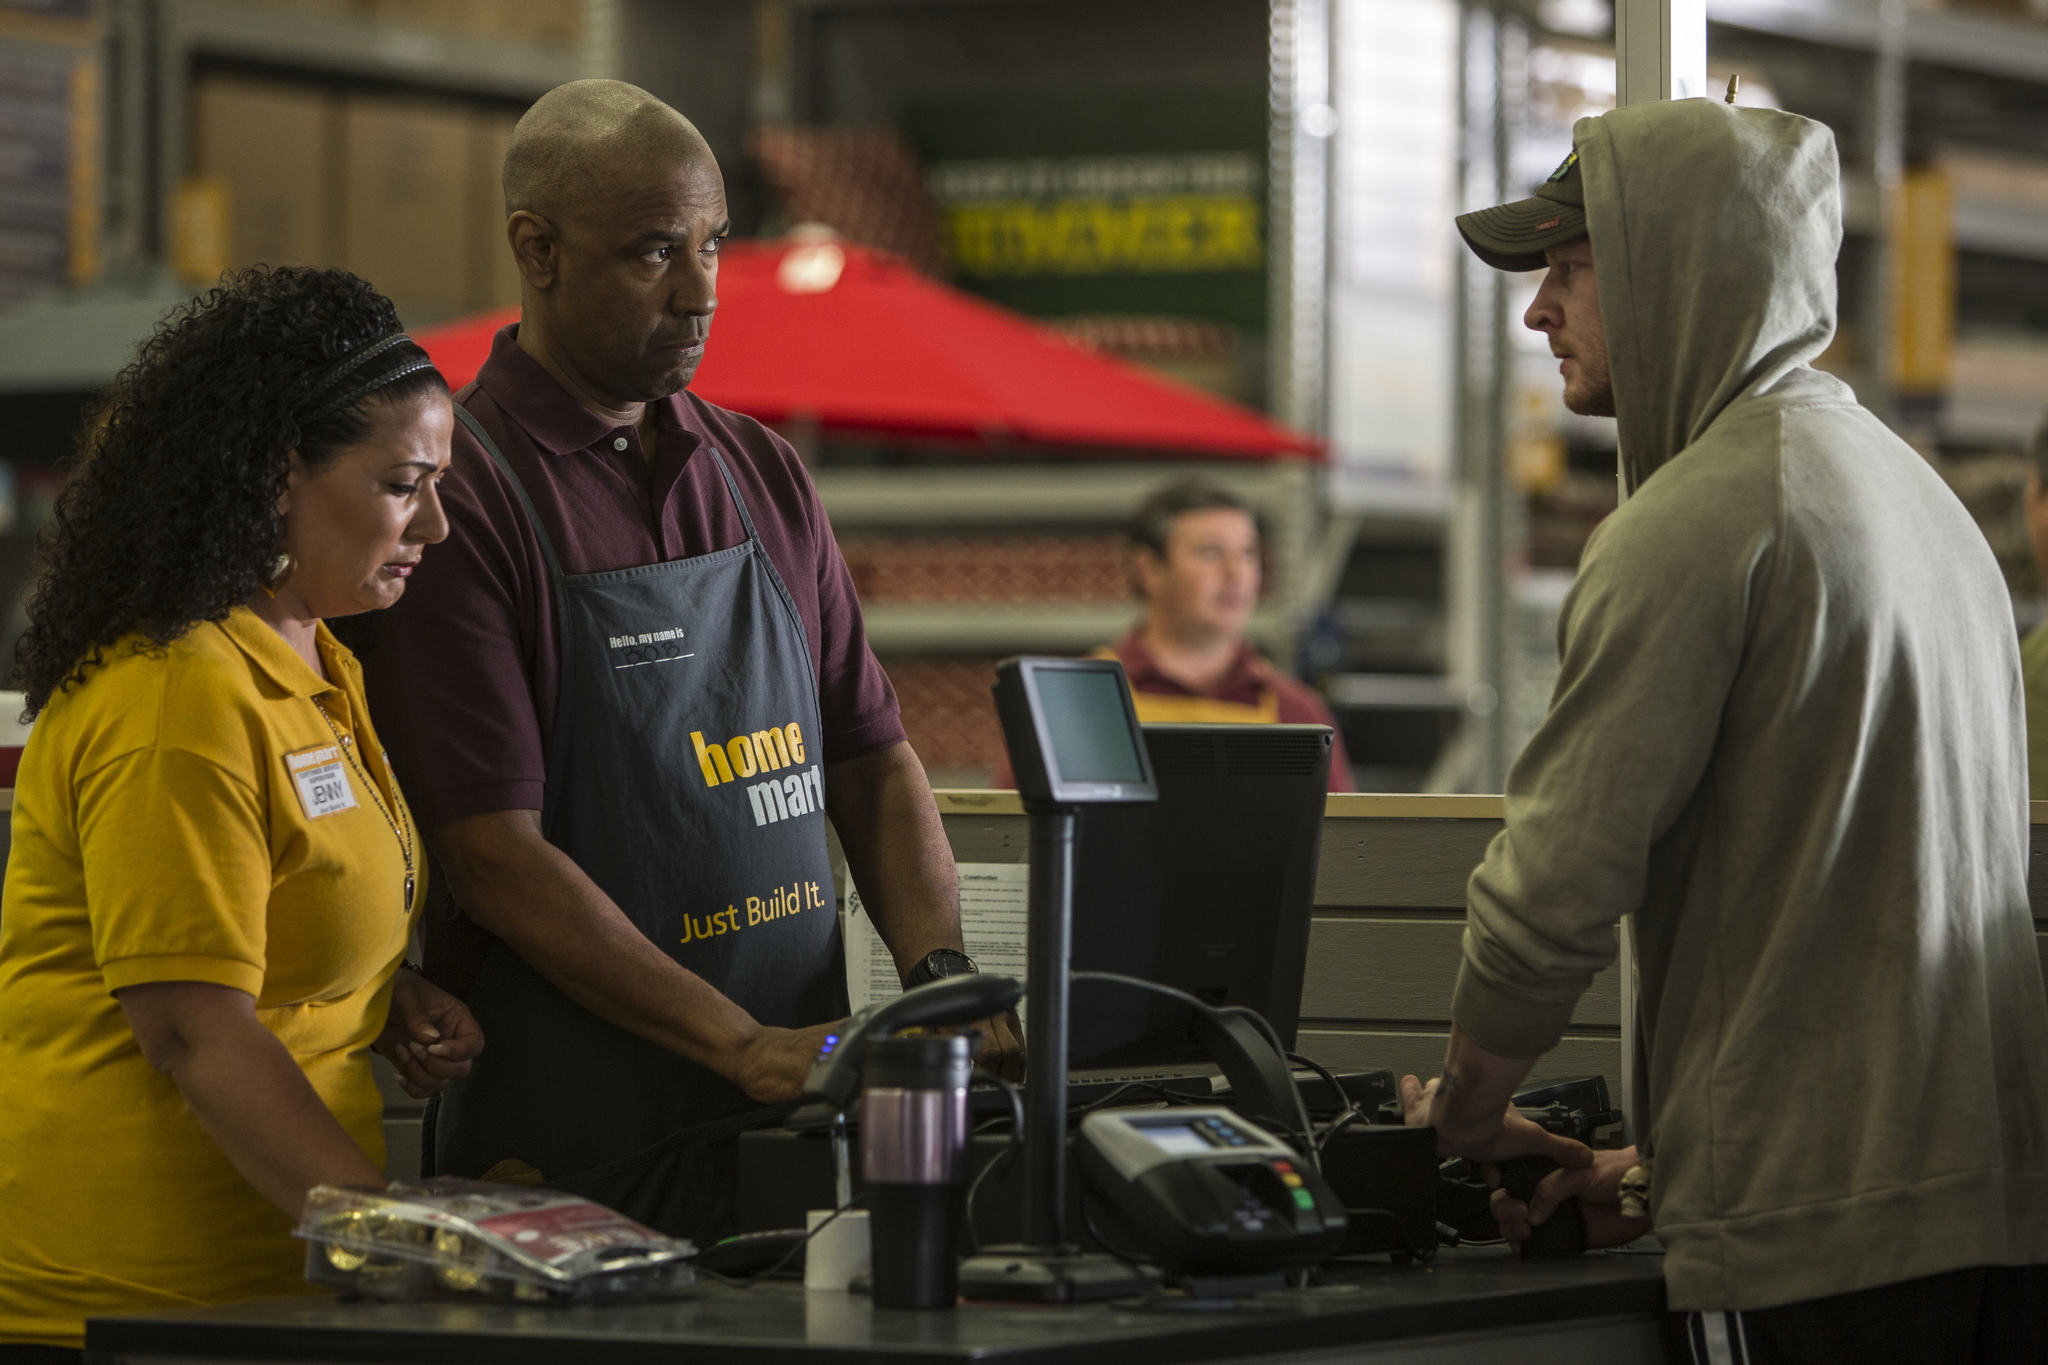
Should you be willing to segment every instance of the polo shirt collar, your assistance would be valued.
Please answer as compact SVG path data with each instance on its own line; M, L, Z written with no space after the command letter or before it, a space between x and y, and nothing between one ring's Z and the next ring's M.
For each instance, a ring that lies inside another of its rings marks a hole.
M337 682L323 681L285 641L281 635L246 606L236 606L219 626L232 642L278 687L295 696L311 698L337 690ZM334 639L323 621L317 630L317 646L333 679L356 667L353 657Z
M494 336L490 356L478 372L475 383L542 449L557 455L586 450L613 437L620 429L588 410L541 364L517 345L517 323L501 328ZM664 428L678 428L687 435L699 435L683 416L680 394L661 400L656 422Z
M1161 675L1153 658L1143 643L1143 624L1131 627L1111 648L1123 664L1130 682L1134 689L1142 683L1160 679Z
M1163 674L1144 643L1144 628L1142 623L1131 628L1112 648L1123 663L1134 690L1144 683L1163 685L1193 695L1190 689ZM1264 684L1269 667L1249 643L1241 641L1235 658L1229 670L1207 694L1220 696L1249 684Z

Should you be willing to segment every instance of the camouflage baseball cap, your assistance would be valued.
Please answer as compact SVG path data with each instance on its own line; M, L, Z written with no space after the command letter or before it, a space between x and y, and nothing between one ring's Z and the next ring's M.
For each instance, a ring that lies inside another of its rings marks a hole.
M1535 197L1464 214L1455 219L1458 229L1472 251L1489 266L1508 271L1532 271L1546 268L1545 250L1587 235L1583 185L1576 148L1535 192Z

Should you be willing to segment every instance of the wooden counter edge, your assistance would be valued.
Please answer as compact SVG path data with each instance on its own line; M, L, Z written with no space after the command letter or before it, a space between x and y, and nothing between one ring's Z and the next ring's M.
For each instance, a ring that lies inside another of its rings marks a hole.
M1484 819L1502 819L1502 797L1485 795L1337 794L1326 797L1325 818ZM944 789L933 792L941 815L974 815L1013 816L1025 814L1020 796L1013 790L975 789Z
M1475 819L1503 819L1503 797L1492 795L1360 794L1332 794L1326 798L1326 818ZM1013 790L977 789L944 789L933 792L941 815L1020 815L1024 812L1020 796ZM2048 801L2030 802L2030 821L2035 826L2048 825ZM11 792L7 792L5 808L11 808Z
M1332 794L1326 798L1326 818L1415 818L1503 819L1503 797L1488 795L1350 794ZM940 789L933 792L941 815L1023 815L1021 799L1015 791L986 789ZM2031 823L2048 826L2048 802L2031 802ZM0 811L12 811L14 797L13 788L0 788Z

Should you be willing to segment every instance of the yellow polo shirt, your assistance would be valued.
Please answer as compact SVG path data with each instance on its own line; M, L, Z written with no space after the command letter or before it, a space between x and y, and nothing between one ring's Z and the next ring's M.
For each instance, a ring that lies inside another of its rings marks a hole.
M412 905L405 905L402 846L384 812L412 827L369 720L357 661L321 627L318 641L329 684L253 613L239 607L224 622L200 624L162 651L137 653L125 641L38 717L20 763L0 924L0 1341L80 1346L85 1317L307 1292L291 1221L246 1183L196 1121L174 1083L148 1066L113 991L157 981L209 981L246 991L353 1139L382 1165L381 1105L367 1050L385 1023L391 981L425 890L423 852ZM375 785L374 797L343 750L343 741Z

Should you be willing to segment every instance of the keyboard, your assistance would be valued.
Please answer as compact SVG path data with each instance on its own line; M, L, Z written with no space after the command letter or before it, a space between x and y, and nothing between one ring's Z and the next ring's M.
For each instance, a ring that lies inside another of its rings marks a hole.
M1069 1074L1068 1115L1094 1105L1155 1103L1161 1099L1160 1090L1190 1100L1227 1099L1231 1087L1215 1068L1170 1067L1079 1071ZM1329 1118L1353 1101L1365 1111L1368 1121L1385 1121L1380 1112L1382 1103L1399 1104L1392 1072L1383 1070L1337 1072L1340 1091L1335 1094L1315 1073L1297 1070L1292 1073L1313 1116ZM977 1119L1008 1112L1008 1099L999 1086L979 1085L970 1092L971 1111Z
M1220 1076L1186 1068L1135 1069L1076 1072L1069 1076L1067 1103L1069 1115L1091 1106L1112 1103L1142 1104L1159 1101L1161 1090L1191 1100L1210 1099L1223 1083ZM970 1108L976 1119L1007 1113L1010 1105L1006 1093L998 1086L978 1085L970 1091ZM1028 1086L1019 1085L1019 1089L1029 1093Z

